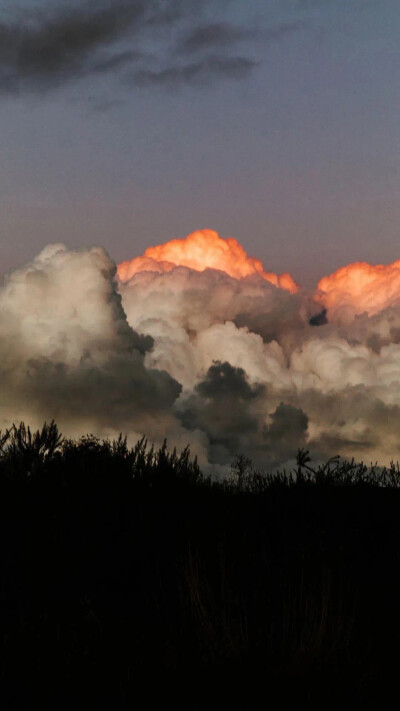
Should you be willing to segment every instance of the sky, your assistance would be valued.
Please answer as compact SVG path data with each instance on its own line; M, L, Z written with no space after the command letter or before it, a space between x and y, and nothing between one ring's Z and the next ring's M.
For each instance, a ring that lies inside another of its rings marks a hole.
M70 1L3 0L0 11L0 273L22 265L50 242L64 242L68 247L102 245L116 262L134 258L149 247L206 227L238 240L249 254L262 260L267 271L290 272L299 284L312 287L325 275L350 262L389 263L399 258L398 229L399 222L400 74L399 50L400 6L398 0L210 0L199 3L189 0L76 0Z
M142 0L3 0L0 12L0 273L7 274L0 284L0 430L22 420L37 428L54 417L64 434L77 437L84 431L111 438L122 432L133 442L143 434L158 445L165 439L179 449L189 444L201 463L216 475L225 472L236 454L248 455L258 467L290 466L299 448L307 447L318 462L336 455L384 463L400 460L400 251L398 246L399 200L399 54L400 6L398 0ZM350 263L363 260L379 267Z

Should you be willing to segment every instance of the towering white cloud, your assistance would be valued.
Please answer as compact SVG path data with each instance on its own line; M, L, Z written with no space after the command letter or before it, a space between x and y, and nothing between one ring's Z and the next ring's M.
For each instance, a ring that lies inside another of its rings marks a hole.
M0 420L3 427L16 420L23 419L36 423L46 418L56 418L67 431L76 432L89 428L98 433L116 432L121 429L140 432L144 422L150 433L157 434L161 420L171 418L171 409L182 388L167 373L146 368L144 364L144 354L152 345L152 339L140 337L128 324L116 289L115 266L103 249L70 251L61 244L48 247L32 262L8 275L0 288Z

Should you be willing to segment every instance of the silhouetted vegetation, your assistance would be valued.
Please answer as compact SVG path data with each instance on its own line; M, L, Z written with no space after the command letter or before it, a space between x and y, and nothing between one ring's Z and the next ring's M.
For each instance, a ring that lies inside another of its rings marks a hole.
M313 468L308 451L300 451L293 472L256 473L249 459L238 455L225 482L204 477L188 449L179 454L164 445L156 451L143 439L130 448L125 438L106 442L89 435L75 441L63 438L53 422L35 433L22 424L0 435L1 615L1 693L4 708L31 708L36 700L42 708L163 708L169 700L179 709L264 708L295 708L300 701L344 709L383 703L383 697L396 682L400 633L400 585L397 574L400 560L400 471L394 464L387 469L334 459Z

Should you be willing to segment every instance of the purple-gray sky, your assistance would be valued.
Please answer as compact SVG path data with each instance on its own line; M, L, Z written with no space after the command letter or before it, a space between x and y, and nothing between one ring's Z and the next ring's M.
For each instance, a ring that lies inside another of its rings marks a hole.
M399 258L400 188L399 156L400 140L400 5L398 0L195 0L78 0L68 1L3 0L0 12L0 273L23 263L48 243L62 241L70 246L102 244L116 261L133 258L147 247L207 226L240 241L249 253L262 259L267 269L278 272L289 270L301 284L312 285L320 277L351 261L389 262Z

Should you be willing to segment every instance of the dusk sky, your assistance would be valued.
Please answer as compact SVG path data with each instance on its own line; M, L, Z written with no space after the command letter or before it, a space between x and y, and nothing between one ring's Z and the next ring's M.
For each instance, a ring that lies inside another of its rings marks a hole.
M148 710L171 706L177 711L284 709L318 700L321 708L397 708L385 703L387 689L398 691L400 616L397 568L400 558L400 0L0 0L0 522L1 618L0 708Z
M103 245L117 262L135 257L147 247L204 228L216 229L223 237L234 236L250 254L262 259L266 268L278 272L289 271L298 282L309 286L340 266L359 259L382 264L399 258L398 226L399 222L400 67L399 56L400 3L396 0L224 0L210 2L134 0L49 2L2 0L0 36L1 205L0 268L2 273L29 260L48 242L65 242L68 246Z

